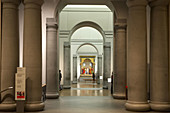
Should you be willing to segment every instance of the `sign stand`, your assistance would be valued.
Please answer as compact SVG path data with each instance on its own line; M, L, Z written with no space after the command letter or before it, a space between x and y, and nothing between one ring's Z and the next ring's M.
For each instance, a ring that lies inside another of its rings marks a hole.
M16 113L24 113L24 108L26 96L26 89L25 91L26 87L25 89L26 83L26 68L22 67L17 67L17 73L15 75L15 98L17 106L16 107Z
M16 113L24 113L24 109L25 101L23 100L17 100L16 103Z

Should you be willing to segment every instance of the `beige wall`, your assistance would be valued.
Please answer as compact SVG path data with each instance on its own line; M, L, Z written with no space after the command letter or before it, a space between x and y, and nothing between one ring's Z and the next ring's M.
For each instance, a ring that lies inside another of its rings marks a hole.
M42 6L42 84L45 84L46 82L46 18L55 18L55 10L59 0L44 0L44 4Z
M21 3L19 6L19 42L20 40L19 45L19 53L20 51L19 58L20 58L19 61L19 67L23 67L23 34L24 20L24 5Z
M105 9L100 9L100 10L98 9L97 11L93 9L90 9L86 10L88 9L81 10L77 8L78 9L73 9L71 10L67 9L63 9L63 10L60 14L60 15L62 19L60 21L60 30L70 30L76 25L81 22L85 21L89 21L93 22L97 24L105 31L113 31L113 25L112 27L113 19L113 14L112 12Z

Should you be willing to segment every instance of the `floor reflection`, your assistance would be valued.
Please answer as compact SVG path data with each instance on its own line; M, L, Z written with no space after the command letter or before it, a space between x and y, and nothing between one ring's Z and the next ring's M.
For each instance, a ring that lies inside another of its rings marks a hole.
M71 85L71 89L64 89L60 91L60 96L111 96L110 91L111 90L105 89L102 88L102 84L98 84L93 82L87 82L89 83L85 82L80 82L76 84L73 84Z

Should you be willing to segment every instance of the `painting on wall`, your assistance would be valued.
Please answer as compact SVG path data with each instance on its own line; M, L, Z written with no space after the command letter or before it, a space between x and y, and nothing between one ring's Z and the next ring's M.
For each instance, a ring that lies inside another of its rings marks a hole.
M92 76L93 73L95 69L95 56L80 56L80 63L81 61L80 66L81 71L80 72L80 76Z

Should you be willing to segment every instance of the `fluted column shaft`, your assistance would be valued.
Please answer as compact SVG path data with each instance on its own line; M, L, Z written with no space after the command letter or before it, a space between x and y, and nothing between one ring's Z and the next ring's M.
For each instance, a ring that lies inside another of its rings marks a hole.
M132 0L127 0L127 4L129 8L128 14L129 12L128 19L128 32L127 49L128 53L127 54L127 75L128 95L128 100L125 105L127 110L136 111L147 111L151 108L150 107L147 101L147 37L146 32L147 34L146 27L146 9L147 1L145 0L136 0L130 1Z
M59 96L59 92L57 87L59 87L57 80L59 79L58 72L59 74L59 70L57 70L57 31L58 27L54 19L55 18L48 18L47 21L47 28L46 26L47 32L47 39L46 43L47 43L46 49L47 47L46 60L46 66L47 72L46 70L47 78L46 76L47 81L46 79L47 84L46 95L47 98L58 98Z
M73 55L73 83L77 83L77 56L75 55Z
M26 67L26 74L27 78L26 85L27 101L25 106L25 110L30 111L32 111L43 110L44 106L44 104L41 100L42 92L42 49L41 22L41 5L43 4L43 0L24 0L24 7L25 5L24 14L24 56L24 67Z
M3 5L2 10L2 40L1 44L2 42L1 48L2 46L1 67L1 90L3 90L9 87L13 87L13 89L11 90L9 90L1 94L1 99L2 103L0 105L0 110L8 111L15 110L16 108L16 106L14 98L14 89L15 73L17 72L17 68L19 65L19 32L18 13L18 6L20 2L20 0L2 0Z
M115 53L114 57L115 55L114 70L115 73L114 78L114 88L113 97L117 99L125 99L126 95L126 87L125 89L126 83L126 26L124 25L115 25L116 34L115 41Z
M170 111L170 106L169 87L169 64L168 62L169 58L168 31L168 10L169 0L158 0L154 2L152 2L150 3L151 9L151 58L150 71L151 93L150 92L151 109L158 111Z

